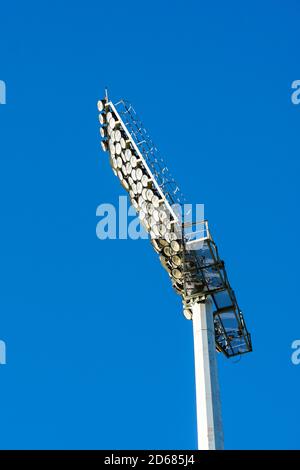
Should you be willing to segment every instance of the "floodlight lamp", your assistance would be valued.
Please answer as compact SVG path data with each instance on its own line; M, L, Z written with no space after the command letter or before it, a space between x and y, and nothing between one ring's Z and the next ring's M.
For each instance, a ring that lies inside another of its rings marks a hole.
M170 267L169 267L165 257L163 255L159 255L159 258L162 265L169 273L170 271Z
M134 181L137 181L136 172L136 171L133 167L131 171L131 176Z
M115 146L111 141L110 139L109 144L109 150L112 155L114 155L116 152Z
M159 218L159 214L157 210L157 209L153 209L152 216L156 223L159 223L160 219ZM154 208L154 206L152 207Z
M120 130L118 129L116 129L115 132L115 138L116 142L119 142L121 141L122 135ZM122 144L120 143L120 144L122 148Z
M102 150L106 152L108 150L108 146L107 141L101 141L101 144Z
M150 227L146 218L145 217L142 221L141 219L141 222L144 228L148 233L150 229Z
M142 194L143 187L141 181L138 181L137 184L137 190L138 194Z
M170 247L171 246L166 245L163 249L163 254L167 257L171 257L172 255L172 251Z
M106 100L99 100L97 103L98 111L101 112L105 109L106 104Z
M182 271L178 270L180 269L174 268L172 271L172 276L177 280L182 278L183 276Z
M127 180L123 178L121 181L121 183L124 189L127 191L129 190L129 186L127 181L125 181Z
M119 169L121 169L123 164L122 159L119 155L117 158L117 165Z
M146 215L143 210L140 210L139 215L139 217L141 221L145 219Z
M118 121L114 116L110 118L109 123L109 124L111 127L113 129L118 128L116 127L120 125L120 121Z
M125 150L125 153L126 159L129 163L132 155L132 154L131 150L129 148Z
M135 155L132 155L130 159L130 161L132 168L135 168L137 165L137 159Z
M137 202L134 197L132 197L131 202L133 206L136 210L138 210L138 206L139 207Z
M121 145L118 141L115 146L116 150L116 154L120 155L122 150Z
M178 253L181 249L181 247L179 243L177 242L179 241L173 240L171 242L171 247L174 253Z
M101 125L104 125L106 122L106 115L104 114L99 114L99 121Z
M141 181L144 188L147 188L149 183L152 180L148 178L147 175L143 175Z
M180 256L176 255L173 255L171 259L174 266L177 267L181 266L182 264L182 258Z
M152 200L151 198L152 203L155 208L158 208L160 203L159 198L158 196L154 195L153 194Z
M160 233L157 225L153 225L152 228L152 230L155 235L155 237L159 238L160 237Z
M152 215L155 209L152 203L150 202L146 203L147 205L147 211L149 215ZM147 199L148 199L148 194L147 189L146 191L142 193L144 198Z
M136 176L137 180L141 181L140 180L142 179L143 173L141 169L142 168L137 168L136 171Z
M147 198L149 202L151 202L153 198L154 194L153 196L153 191L150 189L148 189L147 192Z
M168 217L168 216L165 210L161 209L160 208L159 214L159 218L161 222L164 222Z
M187 320L191 320L192 318L192 310L188 309L183 309L183 311L184 315Z
M136 196L138 194L137 190L137 186L136 183L133 183L132 186L131 186L134 193Z

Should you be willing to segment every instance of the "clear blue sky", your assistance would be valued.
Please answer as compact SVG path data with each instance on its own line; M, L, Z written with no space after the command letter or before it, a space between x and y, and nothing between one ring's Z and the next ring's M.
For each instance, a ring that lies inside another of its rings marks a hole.
M299 404L300 366L291 365L291 341L300 338L300 314L295 295L299 289L299 142L300 107L291 103L291 82L299 78L299 3L295 1L185 1L53 1L2 2L0 36L1 51L0 78L7 83L7 105L0 106L1 202L1 256L0 339L7 341L7 365L0 367L1 412L0 448L196 448L192 325L182 316L180 298L173 293L169 280L147 241L99 241L96 236L96 207L103 202L116 203L123 190L112 174L106 155L100 149L96 102L107 85L114 100L125 97L134 103L190 203L205 203L205 211L253 338L254 351L237 362L219 358L226 449L299 448Z

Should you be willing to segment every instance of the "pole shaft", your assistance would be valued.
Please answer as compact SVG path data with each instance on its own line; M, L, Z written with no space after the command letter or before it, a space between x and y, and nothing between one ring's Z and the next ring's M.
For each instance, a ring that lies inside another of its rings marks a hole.
M223 436L221 410L219 386L218 377L214 327L212 305L211 300L207 299L205 303L197 303L192 307L193 317L194 350L195 368L196 396L197 420L198 450L216 450L223 449Z

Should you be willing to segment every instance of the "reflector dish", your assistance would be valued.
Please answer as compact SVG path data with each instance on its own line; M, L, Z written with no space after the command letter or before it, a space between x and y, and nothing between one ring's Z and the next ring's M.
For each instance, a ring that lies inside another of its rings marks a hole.
M155 208L158 208L159 206L159 200L158 196L154 195L152 199L152 203Z
M141 221L145 219L145 215L144 211L141 210L139 213L139 217Z
M161 236L164 236L166 234L167 230L165 225L164 224L160 224L158 228L159 228L159 232Z
M126 149L125 152L125 154L127 162L131 162L130 161L132 154L131 150L130 149Z
M148 214L147 207L147 203L144 199L141 205L142 208L144 212Z
M101 125L104 125L106 121L106 115L104 114L99 114L99 121Z
M141 169L139 168L137 168L136 171L136 176L137 180L141 180L143 175L143 173Z
M146 218L145 217L142 221L141 219L141 222L146 231L149 231L150 228L148 222Z
M163 249L163 252L166 257L171 257L172 253L172 251L170 247L171 246L166 245Z
M105 100L99 100L97 103L97 105L99 112L102 112L104 110L105 106Z
M172 276L176 279L181 279L182 277L182 272L178 269L176 268L172 270Z
M153 196L153 191L150 189L148 189L147 192L147 197L148 201L150 201L151 203Z
M108 150L108 146L107 141L101 141L101 146L103 151L107 151Z
M151 230L150 231L150 235L151 239L157 239L158 238L155 233Z
M133 191L136 196L137 194L137 187L135 183L134 182L131 186Z
M111 117L109 120L109 124L112 129L114 129L116 126L117 122L114 117Z
M148 177L145 175L143 175L141 180L142 184L145 188L148 186L148 182L150 181Z
M154 231L155 236L159 238L160 235L159 230L157 225L154 225L152 228L153 233Z
M171 246L172 250L176 253L180 251L181 249L180 245L176 240L172 240L171 242Z
M131 200L132 204L136 210L138 209L138 205L135 199L134 198Z
M116 150L116 154L120 155L122 150L121 146L119 142L117 142L115 146Z
M154 249L158 254L159 252L160 254L161 250L158 243L155 239L151 239L150 241Z
M113 155L117 152L116 151L114 144L110 141L109 146L110 153Z
M124 178L121 182L121 183L124 188L124 189L128 191L129 187L127 182Z
M148 203L147 206L147 212L151 215L153 214L154 210L154 206L150 203ZM146 190L146 198L148 198L148 195Z
M183 309L183 311L184 315L187 320L191 320L192 318L192 311L189 309Z
M137 159L135 155L132 155L130 161L132 168L135 168L137 165Z
M131 174L132 179L135 181L137 180L136 174L136 170L134 169L132 169Z
M118 129L115 131L115 140L118 142L120 142L122 137L121 131Z
M172 257L172 262L174 265L175 266L181 266L182 262L182 259L179 257L181 256L175 255L173 256Z
M171 236L172 234L168 231L167 231L164 236L165 240L169 243L167 244L171 244L172 240L172 236Z
M131 176L128 177L128 182L131 187L133 183L133 178L132 180Z
M139 196L138 198L138 202L139 206L143 209L144 202L145 202L142 196Z
M137 183L137 191L140 195L142 193L143 187L141 182L139 180Z
M162 247L162 248L168 245L168 243L165 239L161 238L158 240L159 245Z
M152 229L153 229L153 228L156 224L156 222L152 216L151 215L148 219L149 224Z
M156 222L158 223L160 221L159 216L159 214L157 210L155 209L154 208L152 215L155 221Z
M168 217L167 213L163 210L160 210L159 213L159 217L161 222L164 222Z
M128 161L126 164L126 166L127 174L130 175L131 175L132 169L131 165ZM131 178L132 180L132 177Z
M112 161L113 167L116 171L118 167L117 160L115 157L112 157Z

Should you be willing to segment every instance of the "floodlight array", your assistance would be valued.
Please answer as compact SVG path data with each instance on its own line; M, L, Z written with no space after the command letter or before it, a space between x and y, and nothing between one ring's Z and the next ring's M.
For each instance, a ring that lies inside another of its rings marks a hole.
M122 100L114 104L106 98L98 102L101 142L102 149L108 152L110 162L113 172L129 195L132 204L138 213L141 223L149 234L153 248L159 255L160 262L170 276L174 289L182 297L185 317L191 320L193 303L202 301L210 295L215 305L214 317L216 348L228 357L252 351L251 340L233 291L230 286L223 261L219 258L218 251L209 231L207 221L197 224L196 230L190 230L194 224L184 224L180 216L174 211L174 204L184 204L184 198L171 174L133 108L128 102Z
M102 138L101 145L103 150L109 152L111 165L113 172L129 195L131 203L138 213L141 223L149 233L152 245L158 254L162 265L168 272L177 291L183 293L184 286L182 257L183 253L183 244L179 230L178 217L170 204L178 203L180 193L177 185L167 169L164 171L160 169L163 162L154 157L154 145L145 140L138 146L135 141L140 133L145 137L147 131L138 123L129 125L129 118L134 112L132 107L126 107L123 101L118 103L123 105L121 114L118 113L117 106L110 102L103 100L98 102L99 120L101 125L100 134ZM126 118L127 125L132 129L136 129L132 137L121 116ZM153 149L148 151L146 160L141 150L141 146L148 149ZM162 171L162 176L158 179L159 171Z

